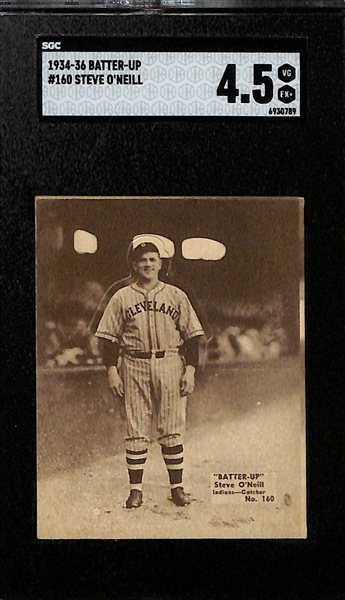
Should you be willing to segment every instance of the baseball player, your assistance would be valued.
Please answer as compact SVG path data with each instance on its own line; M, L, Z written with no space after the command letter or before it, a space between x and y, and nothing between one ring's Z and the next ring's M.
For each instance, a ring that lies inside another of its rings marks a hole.
M198 365L199 337L204 333L200 322L186 294L179 288L159 280L159 273L162 266L162 260L157 246L150 242L143 242L134 248L132 259L133 282L115 292L107 306L97 328L96 335L103 339L103 359L108 371L109 385L113 392L124 399L127 423L126 456L130 487L130 493L126 503L127 508L138 508L143 502L142 486L143 474L147 456L154 404L156 406L158 439L169 476L172 501L179 506L190 504L182 484L183 462L183 435L186 419L186 398L194 389L195 371Z

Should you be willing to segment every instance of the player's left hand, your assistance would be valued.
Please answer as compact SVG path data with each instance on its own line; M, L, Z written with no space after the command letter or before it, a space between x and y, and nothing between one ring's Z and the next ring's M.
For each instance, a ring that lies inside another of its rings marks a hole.
M192 393L194 389L195 381L195 368L191 365L187 365L185 369L185 371L180 381L180 392L182 396L184 396Z

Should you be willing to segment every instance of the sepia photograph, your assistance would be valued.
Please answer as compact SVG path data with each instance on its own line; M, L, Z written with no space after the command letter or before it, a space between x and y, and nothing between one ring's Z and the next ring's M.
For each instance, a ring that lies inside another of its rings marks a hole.
M304 363L304 200L294 197L70 197L36 196L37 448L37 535L39 539L103 539L306 538L305 368Z

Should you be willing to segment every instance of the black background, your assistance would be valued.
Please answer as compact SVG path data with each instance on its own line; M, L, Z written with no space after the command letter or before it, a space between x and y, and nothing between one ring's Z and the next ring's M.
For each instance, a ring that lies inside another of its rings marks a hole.
M82 599L87 598L213 598L217 597L290 599L311 597L342 598L341 560L343 549L341 526L343 431L342 365L343 359L343 260L341 240L344 194L344 104L343 13L329 9L324 11L285 11L226 14L126 14L88 15L5 14L1 17L3 253L3 305L2 328L4 428L2 432L4 477L2 483L4 549L2 564L6 576L2 598ZM307 325L308 540L78 541L37 541L35 515L35 262L34 195L114 195L114 181L117 195L305 196ZM307 37L307 119L294 121L230 120L93 122L45 122L38 120L36 54L36 36L85 35L170 37Z

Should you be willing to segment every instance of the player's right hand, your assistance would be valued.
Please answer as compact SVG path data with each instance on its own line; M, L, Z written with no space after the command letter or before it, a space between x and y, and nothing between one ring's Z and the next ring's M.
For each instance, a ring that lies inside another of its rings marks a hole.
M109 386L113 394L123 397L124 395L124 388L122 379L120 377L116 367L114 366L113 366L108 369L108 378Z

